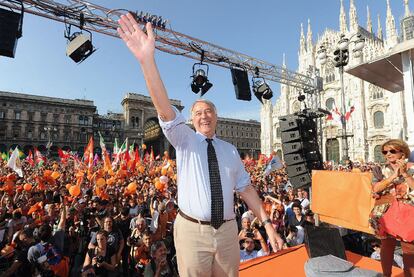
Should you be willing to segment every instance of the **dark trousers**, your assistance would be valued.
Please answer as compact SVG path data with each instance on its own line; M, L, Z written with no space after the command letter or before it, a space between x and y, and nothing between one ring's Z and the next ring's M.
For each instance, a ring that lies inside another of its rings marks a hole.
M396 244L396 239L394 238L381 239L381 254L380 252L381 259L381 263L384 277L390 277L392 272L392 268L394 257L394 252ZM404 277L414 277L414 243L408 243L402 241L401 246L403 254L404 272Z

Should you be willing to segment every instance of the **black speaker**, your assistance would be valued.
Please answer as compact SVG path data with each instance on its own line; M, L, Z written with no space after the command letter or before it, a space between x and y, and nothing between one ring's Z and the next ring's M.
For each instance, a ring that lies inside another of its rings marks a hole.
M291 184L296 184L294 185L296 188L307 187L311 184L311 177L310 173L306 173L297 176L289 177Z
M314 169L323 169L322 157L320 153L318 144L316 123L314 119L305 116L291 115L279 117L280 128L281 132L282 149L284 156L284 160L287 166L287 171L290 182L294 188L305 187L309 187L311 184L311 171Z
M337 228L332 228L313 226L305 226L305 244L308 254L309 258L319 257L331 254L332 255L342 259L347 260L345 251L345 247L343 241Z
M17 40L21 35L21 14L8 10L0 9L0 56L4 56L14 58L17 45Z
M248 77L247 71L231 68L232 81L234 86L236 97L237 100L251 101L251 94L250 85Z

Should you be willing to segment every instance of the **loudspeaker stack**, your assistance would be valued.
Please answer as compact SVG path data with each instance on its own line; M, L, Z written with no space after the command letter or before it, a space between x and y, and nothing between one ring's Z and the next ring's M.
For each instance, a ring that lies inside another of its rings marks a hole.
M320 153L318 144L316 123L314 118L298 115L289 115L287 116L279 117L281 134L282 148L285 162L287 166L287 171L290 181L294 188L307 187L311 186L311 171L314 169L323 169L322 157Z

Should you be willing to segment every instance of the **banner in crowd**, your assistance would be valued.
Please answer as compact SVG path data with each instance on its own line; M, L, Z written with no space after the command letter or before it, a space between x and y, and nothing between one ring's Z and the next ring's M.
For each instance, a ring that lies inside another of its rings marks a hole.
M371 186L372 174L367 172L363 173L359 173L335 171L323 171L313 170L312 175L311 209L314 213L318 214L321 221L347 228L373 234L373 230L370 227L368 222L370 213L374 205L374 200L371 194Z

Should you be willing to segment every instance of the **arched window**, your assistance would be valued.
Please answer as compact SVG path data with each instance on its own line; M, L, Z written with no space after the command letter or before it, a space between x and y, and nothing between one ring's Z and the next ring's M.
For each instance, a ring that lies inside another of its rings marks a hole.
M385 162L385 158L382 153L381 150L381 145L378 145L374 147L374 162L378 162L383 163Z
M326 100L326 104L325 104L328 111L334 110L333 109L335 103L335 100L333 98L329 98Z
M384 115L382 111L378 111L374 113L374 127L377 129L382 129L384 126Z
M131 117L131 121L133 129L135 126L135 117Z
M79 118L79 124L82 125L83 125L84 121L84 119L83 115L80 115Z
M339 162L340 158L339 147L339 141L336 139L328 139L326 142L326 158L328 161L332 161Z

